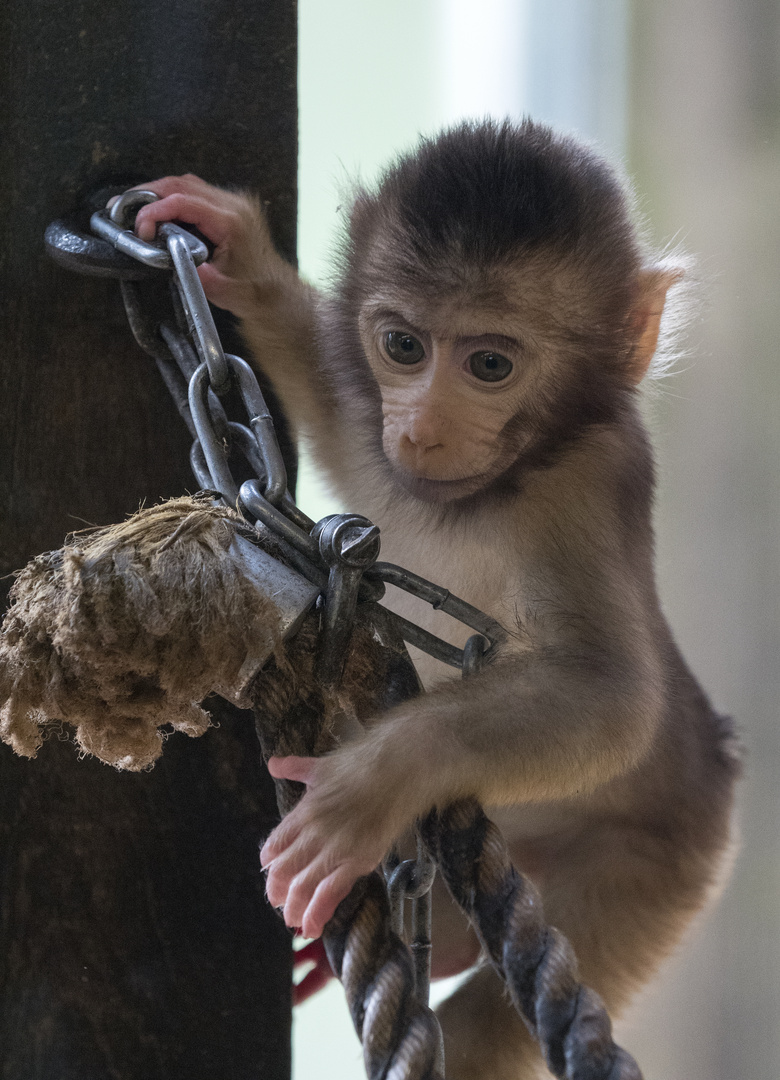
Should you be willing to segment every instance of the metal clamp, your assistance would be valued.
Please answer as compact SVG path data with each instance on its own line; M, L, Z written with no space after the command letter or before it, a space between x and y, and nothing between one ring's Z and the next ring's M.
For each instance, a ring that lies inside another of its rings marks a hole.
M334 686L338 683L352 629L361 581L364 571L375 562L380 550L379 529L366 518L356 515L333 515L316 524L311 537L317 540L321 557L329 569L328 583L326 588L322 627L323 634L319 658L318 673L325 686Z

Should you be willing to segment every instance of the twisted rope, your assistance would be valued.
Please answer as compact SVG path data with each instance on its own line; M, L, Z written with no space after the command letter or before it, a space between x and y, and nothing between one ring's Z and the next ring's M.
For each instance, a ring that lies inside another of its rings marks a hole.
M323 940L331 967L343 984L353 1023L363 1046L364 1062L369 1080L443 1080L437 1066L441 1037L438 1020L430 1009L420 1003L415 994L415 972L410 950L391 929L390 910L385 883L377 872L359 880L325 928Z
M566 937L544 921L541 898L535 886L512 866L503 836L474 800L466 800L429 815L422 825L423 838L440 868L450 892L472 922L491 963L506 984L514 1005L539 1044L549 1071L560 1080L643 1080L635 1059L613 1042L610 1020L600 996L579 982L575 955Z
M441 1030L437 1018L416 996L416 972L410 949L391 928L390 905L384 880L377 872L359 880L324 929L323 942L332 969L343 984L350 1013L362 1046L368 1080L444 1080L437 1064L441 1057ZM253 695L256 725L264 756L295 754L305 756L324 753L334 745L327 718L333 706L315 677L318 631L316 619L306 622L288 649L287 659L269 665L255 683ZM348 697L365 713L374 710L360 700L366 688L380 685L388 659L387 650L376 642L373 633L358 626L353 634L337 707ZM280 813L288 813L303 794L303 785L279 779L275 783Z

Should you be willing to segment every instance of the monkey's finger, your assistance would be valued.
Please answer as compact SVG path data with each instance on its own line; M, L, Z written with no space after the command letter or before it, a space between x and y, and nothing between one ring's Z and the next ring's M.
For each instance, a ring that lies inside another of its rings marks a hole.
M301 808L299 803L299 807L292 811L270 834L260 850L260 858L261 866L265 869L269 867L272 862L280 857L296 840L303 829L305 822L304 816L296 811ZM300 865L305 865L304 859Z
M153 240L157 223L176 220L195 226L218 248L241 229L240 217L232 210L220 205L217 200L186 192L174 192L162 197L157 201L141 207L136 217L135 230L139 238L148 241ZM145 189L161 194L157 189L162 182L154 182Z
M177 175L169 175L150 182L136 185L132 190L153 190L162 197L178 192L204 195L211 192L217 192L221 189L216 188L211 184L192 173Z
M324 841L310 830L304 831L301 827L295 836L278 841L281 850L271 849L272 858L268 858L265 847L261 853L261 863L267 871L266 882L266 893L273 906L280 906L287 901L290 888L294 880L321 858L325 845ZM324 864L320 862L320 877L324 876L327 868L322 868ZM273 833L266 844L277 842ZM288 920L288 925L298 927L300 923ZM330 867L336 864L338 858L331 858Z
M161 199L173 193L187 193L195 195L202 195L220 190L193 174L185 174L178 176L168 176L155 180L140 183L128 189L134 191L138 190L151 191L158 195ZM111 208L121 196L116 195L111 197L107 203L107 208Z
M161 199L174 193L182 193L204 197L219 197L221 190L203 180L194 174L184 174L180 175L171 175L134 185L130 190L150 190L155 192ZM116 200L117 196L109 201L109 206Z
M286 924L291 927L299 927L318 886L325 876L326 871L323 860L320 858L306 866L289 883L284 909L284 919ZM305 936L318 937L320 934L310 934L306 933Z
M271 903L277 906L285 902L290 884L297 874L316 857L316 852L312 852L310 858L303 852L299 853L295 849L295 841L293 840L290 847L286 847L278 854L274 854L269 858L264 847L261 853L261 866L266 872L266 892Z
M273 907L280 908L286 905L290 883L295 875L294 871L285 873L283 868L277 863L272 863L269 867L265 885L267 899Z
M275 778L301 782L309 785L314 777L317 764L319 759L311 757L300 757L296 756L274 757L268 759L268 768L271 775Z
M352 887L361 875L370 871L373 867L360 867L351 861L338 867L319 883L306 909L301 925L301 932L308 937L320 937L325 925L333 915L338 905L349 893Z

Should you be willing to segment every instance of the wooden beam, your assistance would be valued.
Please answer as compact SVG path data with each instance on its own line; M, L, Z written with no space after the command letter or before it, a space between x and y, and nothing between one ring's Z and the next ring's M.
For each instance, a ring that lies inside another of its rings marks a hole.
M0 18L4 128L0 164L0 344L0 577L76 529L120 520L140 504L195 488L187 463L188 436L151 362L132 341L115 282L78 277L54 265L43 252L43 229L99 188L193 170L213 182L255 187L267 200L279 247L294 254L296 195L296 22L294 0L166 0L83 0L61 5L42 0L5 0ZM256 846L275 820L273 791L260 760L250 714L219 708L220 727L198 741L172 735L159 764L149 774L121 775L93 760L78 761L73 744L52 738L32 763L0 746L0 1075L11 1080L288 1080L289 1064L291 941L279 918L265 903Z

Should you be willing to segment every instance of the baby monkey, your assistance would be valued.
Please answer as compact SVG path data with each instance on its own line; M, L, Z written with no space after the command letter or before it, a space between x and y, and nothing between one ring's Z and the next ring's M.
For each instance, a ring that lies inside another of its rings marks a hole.
M262 851L269 897L292 926L315 938L358 877L372 870L420 816L462 797L476 796L504 831L515 863L541 889L547 920L569 935L584 979L616 1014L657 965L723 878L729 850L732 791L739 767L731 723L715 714L674 644L655 591L651 515L654 463L637 407L638 390L656 352L664 303L682 270L652 256L632 222L630 196L613 169L587 148L527 120L521 124L465 123L421 144L386 170L376 189L356 191L333 292L320 296L275 251L257 200L184 175L145 184L162 198L139 211L136 232L149 240L158 222L174 219L197 226L216 246L212 260L198 270L210 301L237 314L256 362L274 383L299 440L310 447L343 505L381 525L382 556L439 583L500 621L509 638L497 660L466 682L449 682L435 660L414 657L429 693L376 718L363 733L322 759L271 759L271 773L307 784L306 795L270 836ZM481 965L441 1009L449 1080L523 1080L541 1074L541 1057L490 967ZM472 929L440 888L434 914L434 976L453 974L476 963L479 949ZM401 593L388 601L399 612L460 647L470 631Z

